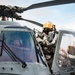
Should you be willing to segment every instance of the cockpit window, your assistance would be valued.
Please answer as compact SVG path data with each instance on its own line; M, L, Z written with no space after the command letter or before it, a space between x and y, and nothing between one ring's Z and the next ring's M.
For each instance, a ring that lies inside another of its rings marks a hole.
M35 47L34 42L32 36L30 32L16 31L9 31L11 32L7 31L3 31L2 33L4 34L4 40L5 42L13 52L14 54L15 52L15 55L26 62L37 62L35 50ZM0 56L0 61L13 61L5 51L4 49L3 52L3 53L1 57Z
M71 66L75 66L75 35L71 34L68 34L66 33L62 35L62 39L60 45L59 53L58 62L60 67L62 68L63 66L63 68Z

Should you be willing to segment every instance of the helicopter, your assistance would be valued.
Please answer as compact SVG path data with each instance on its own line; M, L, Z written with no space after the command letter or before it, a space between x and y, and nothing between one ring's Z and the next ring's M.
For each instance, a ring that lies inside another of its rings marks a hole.
M74 75L75 73L75 65L71 64L72 60L70 60L71 58L64 57L61 49L64 47L62 44L64 44L63 39L64 41L66 37L69 44L65 47L71 46L73 49L74 45L74 42L75 32L63 30L60 30L59 33L57 44L54 57L52 67L52 68L50 71L47 63L47 62L45 58L42 50L40 45L39 44L36 40L35 36L35 32L31 29L25 26L21 26L21 25L15 22L4 21L0 21L0 74L7 75L37 75L64 75L62 74L70 75ZM71 0L60 1L62 0L56 0L54 1L50 1L42 3L34 4L26 8L19 7L15 6L14 7L10 6L0 5L0 15L2 18L2 20L6 20L6 18L8 19L9 17L13 19L14 18L18 20L24 20L40 26L42 27L44 25L37 22L25 19L24 19L19 15L16 13L22 13L24 11L30 10L36 8L48 6L63 4L71 3L75 3L75 1L73 0L69 1ZM67 64L64 65L64 60L68 61ZM52 73L51 71L52 69ZM71 42L73 43L70 43Z

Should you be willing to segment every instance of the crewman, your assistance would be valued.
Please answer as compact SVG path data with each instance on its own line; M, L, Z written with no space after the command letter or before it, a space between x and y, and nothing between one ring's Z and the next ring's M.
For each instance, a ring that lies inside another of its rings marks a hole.
M54 52L57 39L58 31L57 33L55 25L51 22L47 21L49 22L46 22L43 26L43 31L42 32L38 34L37 39L37 40L41 45L44 51L44 54L47 55L49 53L51 56L52 59L53 57Z
M58 36L58 33L54 24L53 23L48 21L49 22L46 22L43 26L43 31L38 33L37 37L36 38L39 43L41 46L44 54L46 58L48 64L50 68L51 69L53 58L55 50L57 40Z
M43 40L44 41L46 46L49 47L47 46L51 46L51 47L56 44L58 33L56 30L55 25L54 24L50 22L46 22L43 26L43 31L44 35Z
M48 61L49 66L51 67L52 63L55 50L57 39L58 35L58 31L57 33L55 25L51 22L47 21L49 22L46 22L43 26L43 49L45 56Z

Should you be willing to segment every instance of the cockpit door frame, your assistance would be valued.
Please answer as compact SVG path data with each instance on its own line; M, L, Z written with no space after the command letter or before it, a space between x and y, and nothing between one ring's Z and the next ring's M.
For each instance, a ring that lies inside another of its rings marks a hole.
M67 66L65 69L61 69L58 65L60 65L58 63L59 51L60 46L62 38L62 35L66 33L69 34L73 34L74 33L75 35L75 32L68 31L64 30L60 30L59 32L58 39L55 52L53 61L52 66L52 68L53 74L57 75L55 74L62 75L71 75L69 74L74 73L75 70L71 70L71 67L67 68Z

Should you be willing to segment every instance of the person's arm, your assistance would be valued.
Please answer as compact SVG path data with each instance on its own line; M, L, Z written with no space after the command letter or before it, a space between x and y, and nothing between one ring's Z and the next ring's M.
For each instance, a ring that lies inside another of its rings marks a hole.
M55 34L55 36L51 43L50 43L47 45L52 45L56 43L58 35L59 34Z
M70 58L75 59L75 55L72 55L67 53L67 57Z

